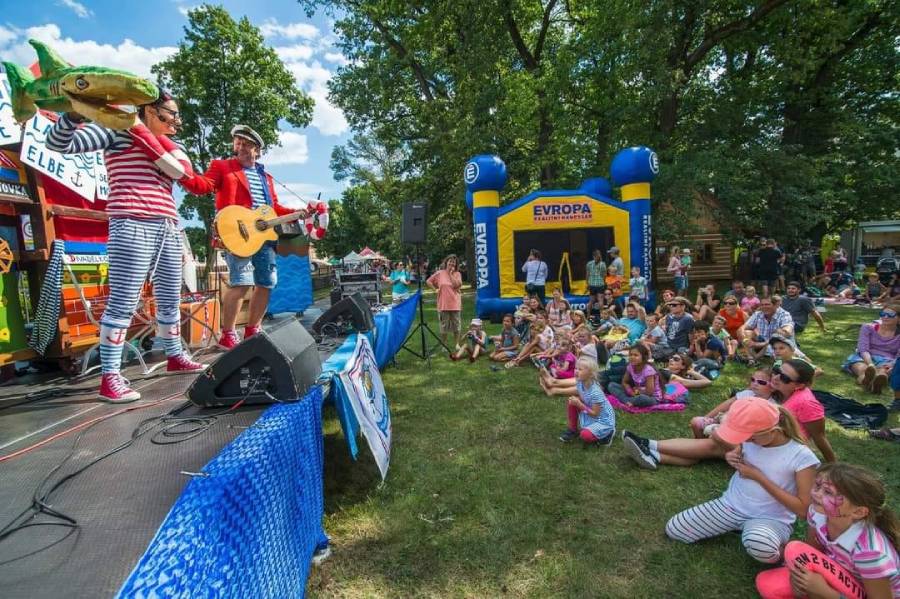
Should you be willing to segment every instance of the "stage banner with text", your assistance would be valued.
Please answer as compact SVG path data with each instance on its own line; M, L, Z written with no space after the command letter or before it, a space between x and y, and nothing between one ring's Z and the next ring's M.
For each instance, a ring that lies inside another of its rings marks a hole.
M345 403L350 404L374 457L383 479L386 477L390 459L392 430L390 413L386 395L373 349L365 335L357 335L355 348L339 376L340 382L338 393L344 396Z
M13 114L10 89L7 77L5 73L0 73L0 146L4 146L13 145L19 143L21 136L21 128L15 120Z
M23 163L45 174L92 203L97 198L105 200L108 194L107 175L101 151L78 154L61 154L46 148L45 141L48 133L53 124L51 120L40 114L36 115L26 123L20 156Z

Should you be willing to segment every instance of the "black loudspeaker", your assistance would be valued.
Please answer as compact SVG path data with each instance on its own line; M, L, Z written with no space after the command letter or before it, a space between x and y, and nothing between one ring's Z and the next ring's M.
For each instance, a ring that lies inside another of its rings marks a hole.
M316 381L321 371L321 361L315 340L296 318L290 318L241 342L234 348L221 356L194 381L186 394L193 403L204 407L233 405L242 399L248 404L272 403L278 401L295 401L303 396Z
M401 242L407 244L424 244L426 241L426 204L404 203L402 210L401 237Z
M330 323L351 322L354 329L358 332L367 332L374 329L374 317L370 307L361 294L355 293L344 298L333 305L316 320L312 326L313 333L320 336L324 327Z

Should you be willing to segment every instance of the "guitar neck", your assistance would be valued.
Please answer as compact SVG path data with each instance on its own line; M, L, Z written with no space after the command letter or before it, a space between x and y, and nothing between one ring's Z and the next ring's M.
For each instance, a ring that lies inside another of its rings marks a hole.
M266 220L265 224L269 227L287 223L303 218L307 215L305 210L299 210L301 211L296 211L289 214L272 219Z

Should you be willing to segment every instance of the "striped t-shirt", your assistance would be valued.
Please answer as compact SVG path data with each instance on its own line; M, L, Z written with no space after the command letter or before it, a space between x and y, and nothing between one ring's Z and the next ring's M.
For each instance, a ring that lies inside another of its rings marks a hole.
M590 386L586 387L581 381L577 381L576 388L579 396L587 408L592 409L594 405L600 404L601 408L597 418L583 412L579 414L579 423L582 428L592 429L594 425L599 425L600 428L611 430L615 428L615 413L612 407L599 384L592 382Z
M131 134L126 131L109 129L94 123L78 127L63 114L49 131L46 141L48 149L62 153L83 153L103 151L109 182L109 192L106 211L110 216L152 219L163 218L177 220L178 216L172 192L173 179L162 172L149 156L137 146Z
M263 182L255 165L252 167L245 167L243 170L248 182L249 187L252 200L252 208L255 209L262 205L268 205L264 191Z
M817 538L824 552L857 577L861 579L872 579L889 578L893 597L900 597L900 560L897 552L886 535L876 527L860 520L852 525L834 541L828 540L827 517L810 506L807 518L809 526L814 529Z

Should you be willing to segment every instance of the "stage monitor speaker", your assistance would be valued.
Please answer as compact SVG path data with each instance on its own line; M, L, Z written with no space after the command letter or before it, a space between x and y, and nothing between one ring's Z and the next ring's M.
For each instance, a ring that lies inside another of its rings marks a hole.
M407 244L424 244L426 241L426 219L427 213L425 204L418 204L409 202L403 204L402 212L401 235L401 242Z
M254 404L297 401L315 383L321 371L321 362L316 342L310 334L297 319L292 317L239 343L236 347L221 356L196 379L188 390L188 397L193 403L203 407L230 406L245 398L245 404Z
M313 334L321 335L324 327L329 323L350 322L355 330L362 333L374 330L374 317L369 305L360 293L355 293L344 298L333 305L318 318L312 325Z

